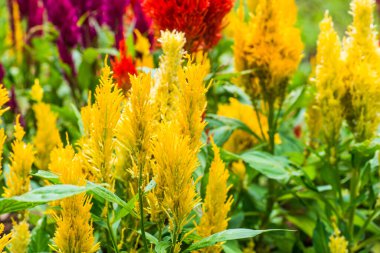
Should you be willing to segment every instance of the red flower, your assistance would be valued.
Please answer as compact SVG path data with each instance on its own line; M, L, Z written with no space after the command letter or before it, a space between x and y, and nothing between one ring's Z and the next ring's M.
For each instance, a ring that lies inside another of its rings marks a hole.
M154 27L157 33L161 30L177 30L185 33L187 42L185 48L190 51L205 50L205 51L210 49L217 44L221 37L222 22L224 17L231 9L233 5L233 0L144 0L143 5L145 12L152 18Z
M133 60L130 56L127 56L127 54L126 45L124 40L119 41L120 61L119 59L115 57L114 61L110 62L112 63L113 72L113 76L116 80L119 88L124 89L122 90L127 91L131 88L131 84L129 74L133 75L137 74L137 71L134 65Z

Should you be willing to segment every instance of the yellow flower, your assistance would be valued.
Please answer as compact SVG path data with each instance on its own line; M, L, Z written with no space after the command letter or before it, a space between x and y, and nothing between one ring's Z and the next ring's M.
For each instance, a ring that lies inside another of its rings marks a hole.
M6 136L5 132L3 128L1 128L0 131L0 176L2 172L2 162L1 164L2 160L3 156L2 157L3 153L3 149L6 138Z
M4 105L9 101L8 92L3 85L4 84L0 84L0 108ZM0 116L4 115L2 114L10 108L8 107L7 107L3 109L0 109L0 115Z
M3 252L4 248L12 241L12 233L7 233L9 234L3 235L0 239L0 252ZM0 227L0 233L1 235L4 231L4 226L1 222Z
M245 180L246 174L246 169L245 165L243 161L239 160L240 161L234 162L232 163L231 168L232 172L236 175L238 176L239 180L243 182Z
M31 91L31 97L34 101L39 102L41 102L43 97L43 93L44 93L43 89L40 85L40 83L38 79L35 79L34 85L32 86Z
M195 185L192 176L198 165L197 154L197 150L192 149L189 137L181 134L178 125L172 122L171 123L163 124L157 134L157 138L154 142L153 149L153 155L155 159L153 170L154 178L157 184L154 190L162 206L169 218L170 230L172 237L172 243L177 242L176 250L179 249L181 242L178 242L178 237L184 226L189 222L192 217L189 217L190 213L199 202L199 199L196 193Z
M108 184L110 189L112 190L114 185L114 161L115 135L114 130L120 117L122 106L121 108L123 97L121 91L112 81L111 71L108 65L105 62L105 66L102 70L100 80L100 84L96 87L95 96L95 102L91 104L91 96L89 96L88 102L88 106L82 108L81 113L85 134L82 138L79 143L81 150L83 159L86 163L87 177L98 182L103 182Z
M37 123L37 129L35 137L33 140L33 143L36 149L36 166L40 169L46 170L50 160L50 154L52 150L62 144L60 137L59 131L56 126L57 119L57 115L51 111L50 105L40 102L33 106L33 111L34 111Z
M341 233L335 222L333 222L334 232L330 237L329 245L330 253L348 253L348 243L344 236L342 235L341 234Z
M315 83L317 90L316 105L309 110L309 121L315 121L318 111L322 115L322 122L310 122L309 126L312 126L311 133L316 137L318 126L322 125L322 131L327 142L331 145L335 145L338 141L343 118L343 108L340 102L344 94L344 88L342 76L342 71L341 44L338 36L334 29L332 20L327 11L324 18L320 24L320 34L318 39L317 48L315 79Z
M3 197L10 197L20 195L29 191L30 189L30 174L32 165L34 161L34 152L32 144L27 144L22 141L22 139L25 133L19 122L19 114L16 120L15 131L14 135L16 138L12 144L12 152L10 155L10 162L11 160L10 171L6 176L6 181L7 185L4 189Z
M75 154L75 152L72 146L70 145L65 146L67 147L63 147L61 146L56 148L51 151L50 160L51 160L48 167L50 171L58 175L62 175L67 169L71 164Z
M232 196L228 196L229 187L227 182L229 177L229 173L220 157L220 151L212 140L212 144L214 153L214 161L211 163L205 199L203 205L203 214L201 218L200 223L196 228L199 235L203 237L209 236L215 233L220 232L226 229L228 225L228 216L233 200ZM201 251L203 252L220 252L221 248L220 245L207 248Z
M239 84L243 86L253 99L258 96L261 89L265 96L275 99L284 95L289 77L295 72L301 59L303 47L299 29L294 27L297 15L297 9L294 0L274 1L276 0L259 0L255 12L250 21L245 23L242 9L239 10L240 22L235 23L236 30L235 37L236 43L234 47L235 57L235 66L237 71L249 70L251 72L248 77L244 77L244 82Z
M259 113L257 115L252 106L240 103L236 98L230 98L230 104L223 104L218 106L218 115L227 117L237 119L244 123L253 132L262 139L268 139L268 122L266 117ZM239 153L251 147L260 141L254 136L242 130L239 129L234 131L228 140L223 146L226 150L236 153ZM276 138L276 143L280 143L280 139L277 133Z
M353 23L348 30L348 37L345 41L344 46L345 65L346 69L344 77L344 84L347 91L342 101L345 108L345 117L357 141L363 141L372 138L379 124L380 120L379 116L380 108L379 98L380 94L380 72L378 69L380 62L380 56L377 35L373 22L373 13L375 2L371 0L354 0L351 5L353 17Z
M12 239L11 243L9 247L10 252L21 253L27 253L28 251L28 246L30 242L30 239L31 235L29 229L29 225L27 221L23 220L17 224L14 221L12 232Z
M137 76L131 76L131 81L132 87L128 95L129 98L123 109L123 111L115 130L116 142L116 176L125 184L129 186L126 188L128 193L132 193L127 198L133 196L138 190L138 182L140 170L142 170L142 188L149 182L150 169L150 160L152 156L152 149L151 144L156 124L155 121L156 113L151 96L151 89L153 85L153 81L150 75L142 73Z
M314 145L315 141L318 140L319 135L321 130L322 120L323 122L320 106L317 105L319 104L313 103L308 106L305 117L305 120L309 130L310 143ZM322 116L325 117L325 120L327 115L326 114ZM327 125L324 127L328 127Z
M84 252L88 253L95 252L99 249L99 244L95 243L95 239L93 235L93 229L90 210L91 210L91 198L87 196L83 193L61 200L60 203L61 210L55 212L53 216L57 223L57 228L55 232L53 240L55 245L51 246L55 251L64 253L69 252L81 253ZM62 156L58 156L51 162L56 164L61 162L67 166L61 168L61 173L59 176L60 181L64 184L71 184L80 186L84 186L86 183L84 171L84 165L78 157L71 158L72 147L68 146L65 153L62 149L61 152Z
M154 67L153 56L150 52L150 46L151 46L148 38L144 37L136 28L133 33L136 35L136 40L135 49L141 56L141 58L137 58L136 61L136 67L143 67L152 68Z
M14 28L13 41L14 50L16 57L17 63L21 64L22 58L23 52L22 52L24 44L23 32L22 27L20 13L19 6L17 1L12 1L12 15L13 19L11 23L9 24L13 24Z
M197 62L193 62L193 59L189 59L187 64L184 68L180 68L178 72L179 94L178 105L176 106L178 111L177 117L181 128L184 135L190 136L190 141L194 149L198 150L202 144L201 141L201 136L206 123L203 119L207 103L206 95L207 89L204 84L204 80L209 70L209 63L207 58L201 55Z
M186 41L183 33L178 32L162 31L159 41L162 46L163 54L160 58L160 66L157 72L156 77L157 82L155 87L156 91L156 97L157 107L159 110L158 117L160 121L169 121L175 117L175 107L179 85L178 76L178 71L181 69L184 53L183 47Z

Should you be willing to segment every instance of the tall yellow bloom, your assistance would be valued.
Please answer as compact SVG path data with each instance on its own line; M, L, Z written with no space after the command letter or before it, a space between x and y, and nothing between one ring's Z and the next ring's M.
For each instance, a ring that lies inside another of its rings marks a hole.
M37 102L41 102L43 98L43 88L42 88L38 79L35 79L35 81L31 89L30 94L32 99Z
M309 111L310 117L315 116L311 119L314 119L319 109L322 116L322 129L325 139L331 146L338 142L340 130L343 119L343 108L341 105L341 100L345 91L342 77L343 63L341 55L341 44L338 36L334 29L332 20L327 11L324 18L320 24L320 34L318 39L317 48L315 82L317 90L316 104L313 110ZM318 127L319 123L313 122L314 127Z
M13 44L17 62L20 64L22 60L22 52L24 44L23 37L23 33L21 21L20 11L19 6L17 1L11 1L12 5L12 13L11 17L13 18L12 22L9 23L14 25L13 29L9 29L12 31L13 30L14 31L13 38Z
M28 246L30 242L31 233L30 233L29 229L29 225L27 221L23 220L17 224L15 223L13 224L12 235L12 240L9 248L10 252L21 253L27 253L28 251Z
M209 177L207 186L205 199L203 205L203 214L201 218L200 223L197 227L197 231L200 236L205 237L209 236L215 233L220 232L226 229L228 225L228 216L233 200L232 196L228 196L229 187L227 182L229 177L229 173L220 157L220 150L212 140L212 145L214 153L214 159L210 166ZM203 252L218 252L222 251L220 245L204 249Z
M161 121L169 121L175 117L175 107L179 85L178 72L181 68L184 54L185 53L183 48L186 41L183 33L174 31L172 32L168 31L162 32L159 41L162 46L163 54L160 58L160 66L156 75L156 94L157 108L159 109L158 118Z
M3 252L4 248L11 242L12 238L12 233L7 233L9 234L3 235L0 239L0 252ZM0 233L1 235L4 231L4 226L1 222L0 227Z
M110 189L113 189L114 179L114 163L115 135L114 131L121 114L123 96L120 89L113 83L111 73L109 66L105 62L105 66L102 70L100 80L100 84L96 87L95 96L95 101L92 105L90 97L86 107L82 108L81 112L85 134L79 143L82 153L83 160L86 161L86 167L89 174L88 176L97 182L103 182L109 184Z
M240 72L246 70L252 72L245 75L249 75L238 80L238 84L245 88L246 92L253 98L259 97L261 90L266 97L266 100L275 100L276 98L284 96L289 78L296 70L301 59L303 47L299 29L294 27L297 15L297 9L294 0L274 1L276 0L259 0L254 13L248 23L245 22L242 8L239 9L240 22L234 23L236 29L234 50L235 58L235 69Z
M372 137L380 122L379 114L380 110L380 104L379 100L380 92L380 72L378 69L380 62L380 56L377 35L373 22L373 12L375 4L374 0L354 0L351 5L353 17L353 23L348 30L348 37L345 41L344 45L345 65L346 69L344 77L344 84L347 91L343 100L342 100L345 107L345 117L357 141L363 141Z
M0 112L0 116L2 116L4 112L8 110L9 108L10 107L2 108L4 104L5 105L9 100L8 92L7 89L2 85L4 84L0 84L0 109L1 107Z
M57 115L51 111L50 105L42 102L39 102L33 106L33 111L34 111L37 123L37 131L35 136L33 140L33 143L36 148L36 166L40 169L46 170L50 160L50 154L52 150L62 144L60 136L59 131L56 126L57 119Z
M178 74L179 94L177 110L178 110L178 120L183 133L185 135L189 136L191 143L196 150L200 149L201 143L201 136L206 123L203 119L207 103L206 95L207 89L204 84L204 80L209 71L209 63L207 58L201 55L197 62L190 58L186 66L179 69Z
M99 249L99 244L95 243L95 239L93 235L93 229L90 210L91 210L91 199L83 193L75 196L64 199L60 202L61 210L57 211L53 216L57 223L57 228L53 237L54 244L52 247L55 251L63 253L80 253L84 252L88 253L95 252ZM61 162L67 165L66 167L62 168L59 178L63 184L71 184L80 186L84 186L86 183L83 162L77 157L71 158L71 156L64 155L60 157L56 156L52 162L54 164ZM72 146L67 146L66 150L68 154L71 154ZM61 154L65 153L62 149Z
M4 189L3 197L10 197L20 195L29 191L30 189L30 178L31 168L34 161L34 154L33 145L24 143L22 140L25 134L24 130L19 122L19 114L16 120L15 131L14 135L16 139L12 142L12 152L10 156L11 165L10 166L10 172L6 176L6 181L7 185Z
M200 201L196 193L195 186L192 175L198 165L197 155L197 151L191 148L190 138L181 134L177 123L172 121L171 123L163 124L157 134L157 138L154 143L153 149L153 153L155 160L153 167L154 178L157 184L156 188L154 189L156 194L160 200L161 206L168 216L170 225L170 229L172 236L172 241L177 243L173 252L179 252L180 248L181 242L178 242L178 237L184 226L190 221L191 217L189 217L191 211Z
M154 68L154 65L153 56L150 51L150 44L149 39L145 37L141 34L139 30L135 29L134 32L136 36L136 40L135 49L141 56L141 58L137 58L136 61L136 67L141 67Z

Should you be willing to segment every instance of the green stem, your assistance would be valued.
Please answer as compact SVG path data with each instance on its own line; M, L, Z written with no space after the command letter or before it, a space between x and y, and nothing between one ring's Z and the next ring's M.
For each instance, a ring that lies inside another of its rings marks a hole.
M178 232L177 225L174 225L174 230L172 236L172 242L171 253L174 253L175 248L178 238Z
M109 203L107 203L107 226L111 241L115 252L118 253L119 253L119 251L116 241L115 236L112 230L112 227L110 222L109 213Z
M351 240L351 244L354 245L354 221L356 209L356 204L355 202L357 195L359 179L359 170L357 166L354 166L353 168L351 181L350 184L350 206L348 220L348 230Z
M140 226L142 238L144 246L145 252L148 252L148 246L146 237L145 232L144 223L144 219L143 200L143 193L141 187L142 189L142 174L143 166L140 166L139 171L138 190L139 199L140 217L141 221L140 222Z

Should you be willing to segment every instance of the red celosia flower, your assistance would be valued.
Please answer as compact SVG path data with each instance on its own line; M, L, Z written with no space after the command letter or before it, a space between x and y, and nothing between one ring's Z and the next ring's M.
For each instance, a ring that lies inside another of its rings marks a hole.
M119 88L123 89L124 91L128 91L131 87L130 79L129 75L132 74L132 75L137 74L137 71L134 65L133 60L130 56L127 56L127 52L126 47L125 40L121 40L119 43L120 59L115 58L115 60L111 62L112 64L113 72L113 76L116 80Z
M157 33L161 30L177 30L185 33L187 42L186 43L186 49L191 51L204 50L208 50L217 44L221 36L222 22L224 17L231 9L233 5L233 0L144 0L143 6L148 16L152 18L154 27Z

